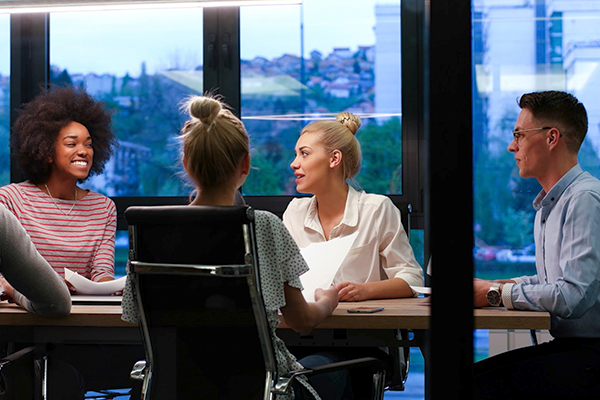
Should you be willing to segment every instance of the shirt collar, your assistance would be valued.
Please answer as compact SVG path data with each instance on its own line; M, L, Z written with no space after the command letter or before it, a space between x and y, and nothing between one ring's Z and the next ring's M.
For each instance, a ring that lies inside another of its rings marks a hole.
M547 193L542 189L538 194L533 202L533 206L536 211L543 207L552 206L557 201L564 191L583 171L580 165L578 164L573 167L552 187L548 193Z
M360 193L356 190L350 185L349 186L348 192L344 215L340 224L344 224L352 227L356 226L358 222L358 205Z
M344 215L340 223L348 226L356 226L358 222L358 205L360 193L350 185L348 185L348 192L345 207ZM304 222L305 227L309 228L318 232L322 232L322 227L318 217L316 196L313 196L310 200L310 202Z

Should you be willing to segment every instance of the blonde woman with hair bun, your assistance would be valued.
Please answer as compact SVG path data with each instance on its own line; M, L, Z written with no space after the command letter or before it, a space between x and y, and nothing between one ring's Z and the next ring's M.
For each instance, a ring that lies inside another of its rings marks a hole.
M281 375L305 367L312 367L343 360L334 354L312 354L298 361L288 350L283 342L276 334L276 329L280 322L278 314L279 309L289 327L299 332L309 332L333 312L338 303L337 289L315 289L315 302L306 302L302 293L302 286L299 276L309 270L296 244L279 218L270 212L255 209L255 223L262 293ZM192 117L185 124L179 137L182 151L182 162L189 178L196 186L196 194L190 205L223 206L234 206L240 188L250 171L250 152L248 135L242 122L218 99L206 96L192 96L182 106ZM312 378L301 377L293 386L294 393L285 399L344 399L349 389L348 372L339 371ZM249 382L228 389L243 393L228 393L228 398L262 399L264 387L255 387ZM123 319L128 322L138 322L129 278L123 296Z
M294 172L297 191L314 196L292 199L283 216L283 221L301 249L308 245L358 233L352 248L334 278L334 284L338 291L340 301L358 301L374 299L411 297L417 295L409 286L423 286L422 267L416 261L401 220L400 213L388 197L357 190L350 184L359 172L361 163L360 145L355 136L361 125L361 119L352 113L344 112L338 114L335 120L324 120L311 123L303 129L295 147L295 157L290 166Z

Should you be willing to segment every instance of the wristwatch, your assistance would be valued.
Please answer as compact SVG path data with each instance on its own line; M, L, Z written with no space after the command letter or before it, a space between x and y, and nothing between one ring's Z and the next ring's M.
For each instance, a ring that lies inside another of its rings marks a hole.
M490 288L488 291L486 296L488 301L491 306L496 307L500 306L501 304L501 293L500 289L501 285L500 283L494 283Z

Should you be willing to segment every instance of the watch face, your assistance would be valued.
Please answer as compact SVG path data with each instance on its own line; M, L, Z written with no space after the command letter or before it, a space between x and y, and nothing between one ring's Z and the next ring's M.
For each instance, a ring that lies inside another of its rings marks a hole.
M499 306L501 302L501 296L499 291L497 290L489 290L487 294L487 299L491 306Z

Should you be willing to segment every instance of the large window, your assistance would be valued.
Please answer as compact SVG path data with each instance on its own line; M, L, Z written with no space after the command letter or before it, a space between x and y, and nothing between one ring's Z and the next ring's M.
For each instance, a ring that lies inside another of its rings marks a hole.
M369 0L348 8L342 0L323 2L308 0L302 6L246 7L241 8L241 114L252 138L254 170L244 188L244 194L257 195L296 194L289 166L295 142L303 125L320 118L333 118L340 111L349 110L363 117L363 125L358 134L363 150L363 167L357 181L367 191L402 195L402 161L400 59L400 5L398 0L384 2ZM186 95L203 93L202 70L202 10L51 14L50 45L51 79L53 83L82 85L93 95L115 110L114 124L120 145L104 176L89 180L90 187L111 196L151 196L182 195L189 191L180 180L177 149L173 141L185 117L179 112L178 105Z
M0 186L10 183L10 154L9 150L10 114L10 85L9 81L10 75L10 27L8 15L0 15Z
M508 277L534 273L533 225L534 211L531 203L541 188L535 179L521 179L512 156L506 149L512 138L511 133L520 110L515 100L524 93L545 90L563 90L571 93L586 105L589 118L589 131L579 155L579 161L583 169L600 178L600 160L598 156L600 149L600 96L600 3L592 0L573 2L541 1L531 2L521 1L501 4L496 1L481 0L473 2L474 134L474 192L475 198L476 272L479 277Z
M210 59L204 60L211 43L209 31L216 20L220 32L240 32L240 46L227 48L240 66L241 83L230 89L224 100L239 98L238 112L246 125L252 140L254 169L242 190L252 205L281 213L292 195L297 195L289 165L293 157L293 149L301 128L313 120L333 117L346 109L361 116L363 124L357 135L363 150L363 165L356 182L368 192L389 194L396 203L411 201L416 217L421 218L422 208L418 184L418 150L407 143L418 143L416 130L403 134L401 96L401 9L399 0L367 0L353 3L351 7L343 0L306 0L299 6L241 7L238 15L229 8L224 13L200 9L50 13L47 38L43 29L31 30L39 44L48 39L50 83L80 85L114 111L113 124L119 145L104 174L87 180L85 186L115 199L119 212L119 229L125 228L121 213L133 200L137 204L170 201L165 197L188 195L191 190L181 172L179 149L175 139L186 117L179 108L181 101L191 94L199 94L237 82L238 70L219 67L215 83ZM22 102L30 101L41 82L25 77L18 81L13 92L23 94ZM35 70L40 77L45 75L42 50L36 50L37 58L28 65L27 57L20 58L21 70ZM0 178L6 182L21 178L18 173L10 178L8 157L0 157ZM0 83L8 85L7 73L0 63ZM0 140L8 140L8 122L4 131L0 124ZM422 248L422 235L415 231L414 237ZM223 45L219 42L218 57L223 58ZM9 16L3 16L6 26L7 36ZM4 47L8 40L0 41L0 52Z
M106 103L109 108L114 110L113 123L119 145L104 174L89 180L88 187L109 196L162 196L183 195L189 192L180 174L179 151L175 139L186 117L179 110L180 102L190 94L203 94L202 63L202 9L156 10L128 12L61 13L51 14L50 33L51 82L58 84L71 84L84 86L89 93Z
M341 111L350 111L362 117L363 124L357 135L363 149L363 165L357 181L363 189L372 192L391 194L402 194L402 161L400 59L400 1L394 0L385 2L370 0L353 3L350 8L344 0L305 0L301 6L269 7L244 7L241 12L241 99L243 120L252 137L254 150L253 161L255 168L244 187L244 194L259 195L296 194L294 180L289 165L293 157L294 146L302 127L316 119L333 118Z
M203 94L202 55L203 51L202 9L156 10L130 12L60 13L50 15L50 46L51 82L59 85L70 84L83 86L94 97L105 102L114 112L112 121L119 144L113 157L107 164L104 174L89 179L83 186L112 197L131 196L183 196L190 192L181 170L179 148L175 139L186 118L179 110L180 102L190 94ZM115 275L124 275L128 251L127 230L119 230L116 237Z

